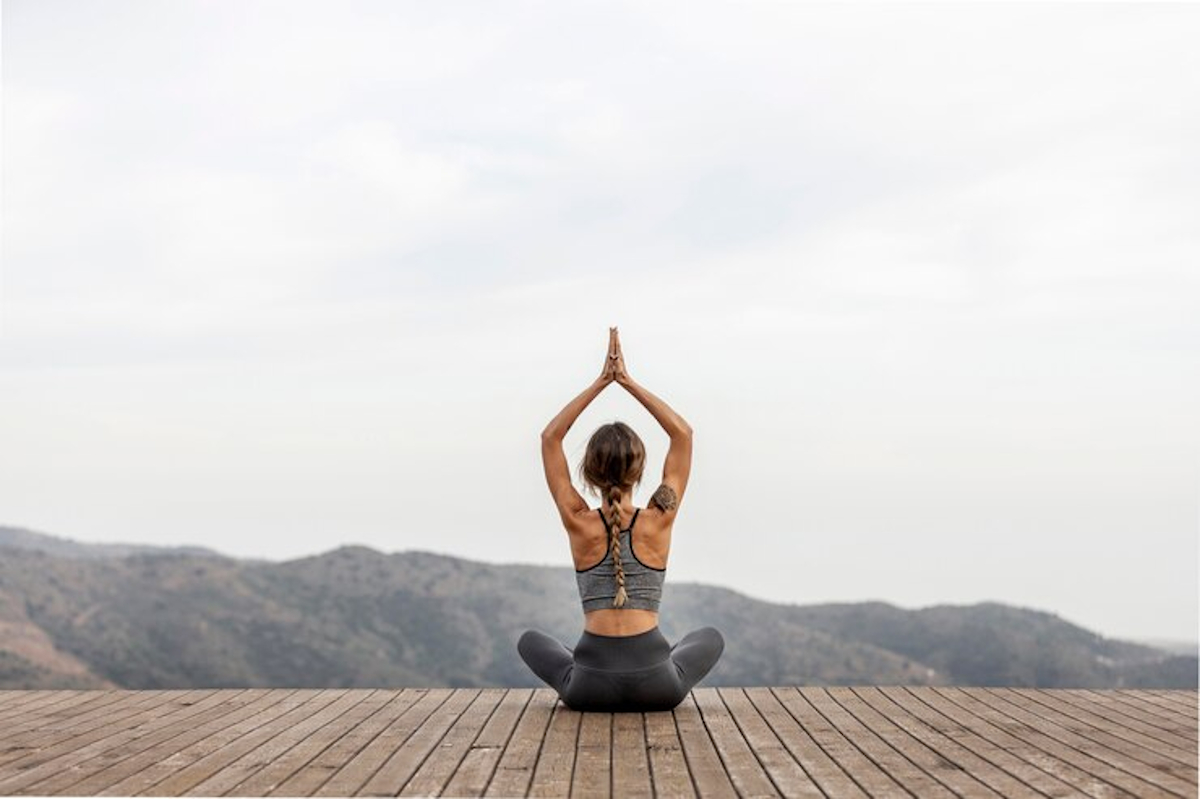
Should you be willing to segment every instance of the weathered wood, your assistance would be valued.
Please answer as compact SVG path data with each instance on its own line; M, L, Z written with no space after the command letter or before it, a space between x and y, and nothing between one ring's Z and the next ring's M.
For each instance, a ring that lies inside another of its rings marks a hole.
M822 689L810 687L772 689L776 697L800 726L804 728L829 758L835 762L846 774L851 775L860 788L871 796L898 796L908 794L898 780L883 770L877 763L866 756L846 737L844 733L816 708L811 699L821 693Z
M1190 691L1188 697L1176 697L1176 691L1148 691L1140 689L1137 690L1118 690L1121 696L1127 696L1156 709L1156 713L1166 713L1175 714L1182 719L1190 721L1196 721L1196 691Z
M1178 690L1156 689L1141 689L1146 693L1169 701L1180 705L1187 713L1193 717L1197 715L1198 696L1196 690L1184 691Z
M504 689L482 689L468 707L462 712L414 774L403 786L399 792L400 796L430 796L440 794L457 769L471 746L493 714L504 695Z
M16 791L85 761L94 756L139 736L143 732L138 728L144 724L162 723L163 718L191 717L196 711L194 706L179 706L187 696L172 698L161 694L152 697L150 701L127 709L107 721L91 721L71 737L50 744L14 761L4 765L4 776L0 776L0 793ZM178 708L173 710L156 714L164 705Z
M1131 744L1104 731L1073 723L1071 719L1039 705L1027 696L1002 688L985 690L978 693L979 700L1038 731L1045 736L1104 764L1095 771L1111 783L1127 789L1144 792L1155 785L1164 790L1185 796L1192 789L1187 780L1176 776L1175 771L1180 764L1161 754Z
M745 688L745 694L789 753L826 795L852 798L865 797L866 793L821 747L806 730L779 701L770 688L762 687Z
M620 799L651 799L653 795L647 741L645 733L645 713L620 713L613 716L612 749L612 795Z
M1095 709L1101 709L1111 718L1154 737L1161 737L1168 741L1189 741L1195 744L1199 735L1195 724L1171 717L1166 719L1162 714L1157 715L1136 701L1128 700L1111 691L1073 690L1064 689L1060 694L1078 704Z
M359 700L344 713L305 737L285 752L276 757L257 771L231 787L225 795L244 796L265 796L288 780L295 777L331 747L355 730L365 726L371 718L382 712L388 703L400 692L376 689L359 689L349 693Z
M739 795L743 797L774 797L780 795L779 789L775 786L763 765L749 745L734 722L728 708L715 688L697 688L692 692L701 712L704 724Z
M322 784L312 795L327 796L349 796L358 794L367 782L387 763L439 708L451 700L455 692L451 689L431 689L391 722Z
M533 693L532 689L509 689L473 743L445 788L444 795L459 797L477 797L483 795L515 730L518 722Z
M242 782L283 758L290 749L314 735L329 722L334 720L362 701L366 692L359 690L343 690L322 707L317 700L305 705L306 712L316 706L316 711L303 718L282 717L265 730L253 741L249 735L241 747L245 752L187 790L190 795L212 796L230 793ZM322 696L321 701L329 697Z
M929 743L924 731L902 711L893 715L886 715L866 701L851 687L828 687L827 691L832 699L854 718L863 729L871 731L894 750L909 761L925 775L943 785L954 794L986 796L995 794L988 787L937 752ZM914 790L919 795L927 795L923 785L917 785Z
M1081 743L1046 715L1034 716L992 695L985 689L970 692L957 688L937 688L938 692L965 709L1009 730L1014 737L1042 751L1043 762L1049 764L1059 773L1065 772L1064 764L1068 764L1083 775L1091 793L1101 790L1104 783L1136 796L1145 795L1156 787L1111 764L1103 748L1098 746L1084 747L1073 745Z
M580 724L583 714L570 709L560 700L554 707L548 728L537 761L528 795L538 797L561 797L569 794L572 781Z
M271 796L314 796L337 773L351 763L377 738L389 729L411 708L427 694L427 689L408 688L391 691L386 703L324 749L298 771L267 792ZM247 792L239 794L249 796L254 794Z
M931 764L934 770L942 772L941 779L962 795L969 796L1039 797L1045 795L1005 771L1001 766L988 760L979 753L993 748L988 742L906 693L890 696L875 686L858 686L850 689L877 713L925 744L938 762Z
M143 724L137 736L123 741L107 740L108 746L91 757L73 762L70 766L53 768L53 776L30 785L29 789L43 794L71 792L81 795L92 794L179 750L187 743L204 738L220 726L229 724L229 714L267 693L267 688L253 691L234 690L214 691L190 706L192 712L181 714L166 713Z
M741 688L719 688L717 691L749 748L762 764L774 785L784 797L823 797L821 790L786 748L752 703Z
M654 795L661 797L679 797L683 799L692 799L696 794L673 711L655 711L643 714L652 788Z
M550 688L540 688L535 690L520 719L515 730L502 755L497 768L485 791L485 796L526 796L554 709L560 703L557 694Z
M805 694L816 709L838 728L841 733L869 759L903 786L905 790L915 796L952 799L954 795L946 786L936 781L880 736L876 731L869 728L837 702L832 694L833 688L813 688Z
M169 763L157 764L142 770L135 778L143 782L139 792L153 792L160 795L182 795L229 766L261 743L292 724L297 723L334 701L343 693L344 689L300 689L266 710L243 718L236 723L200 740L183 750L171 756ZM100 792L105 795L112 795L113 788Z
M575 764L572 774L570 796L588 799L609 799L612 795L613 768L612 753L612 729L615 717L626 714L583 713L580 721Z
M897 686L878 688L882 693L929 722L933 726L971 749L976 755L1000 768L1029 788L1049 797L1077 796L1081 793L1099 798L1127 795L1068 763L1062 763L1038 748L1011 734L1003 723L997 725L949 700L934 688ZM939 721L939 717L948 721L947 725ZM960 730L969 731L966 736Z
M1174 691L903 686L695 688L674 711L606 714L572 712L551 689L263 689L0 691L0 794L313 796L322 795L566 796L601 799L722 796L987 798L1042 799L1046 797L1197 797L1196 690Z
M106 725L113 719L136 712L135 708L155 706L163 700L159 691L140 697L133 693L113 691L100 693L90 698L81 696L60 704L56 704L41 711L35 709L8 721L0 721L6 740L20 739L23 745L0 751L0 767L36 750L70 739L97 727ZM174 696L184 695L189 692L179 690Z
M712 797L730 797L738 795L729 773L724 765L705 724L695 697L697 689L693 689L680 705L673 710L679 736L694 786L701 799Z
M1088 730L1087 737L1100 743L1109 745L1140 759L1139 752L1144 752L1154 758L1159 755L1189 767L1194 765L1195 757L1194 747L1184 748L1178 745L1179 737L1153 730L1149 734L1132 726L1137 723L1117 716L1115 720L1100 706L1093 702L1091 706L1083 706L1060 695L1058 691L1025 691L1017 692L1010 689L997 689L997 694L1034 712L1038 712L1032 703L1040 704L1057 716L1063 716L1063 723L1071 729Z

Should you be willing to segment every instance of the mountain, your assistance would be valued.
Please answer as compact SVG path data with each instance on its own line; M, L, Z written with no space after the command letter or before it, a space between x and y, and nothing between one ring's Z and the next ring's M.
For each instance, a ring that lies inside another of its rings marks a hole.
M215 556L219 553L210 549L196 546L164 547L149 545L114 543L86 543L33 531L23 528L7 526L0 526L0 548L6 547L41 551L62 557L79 558L104 558L121 557L138 553L162 553L166 552Z
M319 555L280 562L238 560L202 548L94 547L23 531L0 542L0 688L113 687L150 689L200 687L534 686L540 684L517 657L515 642L524 628L539 627L573 646L583 627L571 568L490 564L420 551L385 553L364 546L345 546ZM1197 687L1197 659L1133 643L1108 639L1045 612L989 602L907 610L882 602L787 605L759 601L725 588L667 580L660 627L672 642L694 627L715 626L726 636L726 651L704 685L933 684L1059 687Z

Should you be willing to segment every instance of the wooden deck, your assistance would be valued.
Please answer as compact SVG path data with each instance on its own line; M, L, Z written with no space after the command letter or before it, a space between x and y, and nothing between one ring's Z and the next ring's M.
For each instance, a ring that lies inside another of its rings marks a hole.
M0 795L306 796L397 795L608 797L773 796L832 797L1197 797L1197 691L1095 690L856 686L814 687L697 688L673 713L585 714L566 709L549 689L296 689L0 691Z

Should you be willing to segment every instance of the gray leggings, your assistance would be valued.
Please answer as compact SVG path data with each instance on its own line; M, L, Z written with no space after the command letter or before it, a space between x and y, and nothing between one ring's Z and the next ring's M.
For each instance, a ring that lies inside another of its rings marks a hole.
M518 640L518 651L522 659L534 673L556 691L564 703L574 711L631 712L669 710L677 706L716 663L724 649L724 639L714 627L707 627L692 631L671 646L657 626L647 631L630 636L605 636L584 631L573 651L546 632L528 629Z

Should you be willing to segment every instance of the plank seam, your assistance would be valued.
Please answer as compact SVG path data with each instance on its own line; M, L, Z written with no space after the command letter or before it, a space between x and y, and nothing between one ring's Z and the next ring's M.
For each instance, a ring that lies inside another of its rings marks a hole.
M808 737L815 747L821 751L826 758L831 762L854 784L868 797L874 796L872 792L856 778L841 760L829 752L815 736L811 734L801 718L799 718L779 695L776 687L769 687L769 689L780 705L793 719L797 725ZM813 707L797 686L789 686L790 690L809 706ZM823 716L814 706L814 711ZM841 735L841 731L834 727L833 728ZM818 783L818 788L824 791Z
M926 706L932 712L968 731L974 736L990 744L997 749L1018 760L1068 789L1079 790L1061 778L1047 771L1038 764L1017 753L1012 751L981 730L966 726L912 691L910 686L896 686L912 695L915 701ZM1051 796L1000 763L993 760L985 753L972 746L959 742L962 746L1038 794L1048 797ZM981 723L985 727L997 730L1027 743L1022 739L1005 730L1000 729L991 721L953 702L939 692L934 692L941 697Z
M1106 753L1122 755L1149 768L1157 777L1162 769L1143 762L1133 755L1120 752L1082 732L1069 729L1059 722L1051 719L1043 719L1043 723L1046 727L1039 727L1036 731L1057 741L1064 746L1077 752L1083 756L1100 762L1142 783L1156 786L1169 793L1182 797L1186 795L1164 787L1146 777L1132 772L1126 767L1100 756L1080 749L1078 745L1053 734L1047 727L1055 727L1066 732L1069 738L1072 734L1103 747ZM1020 706L989 688L983 687L984 692L1012 707L1023 710ZM988 703L989 705L1018 723L1028 727L1028 723L1023 721L1004 710Z

